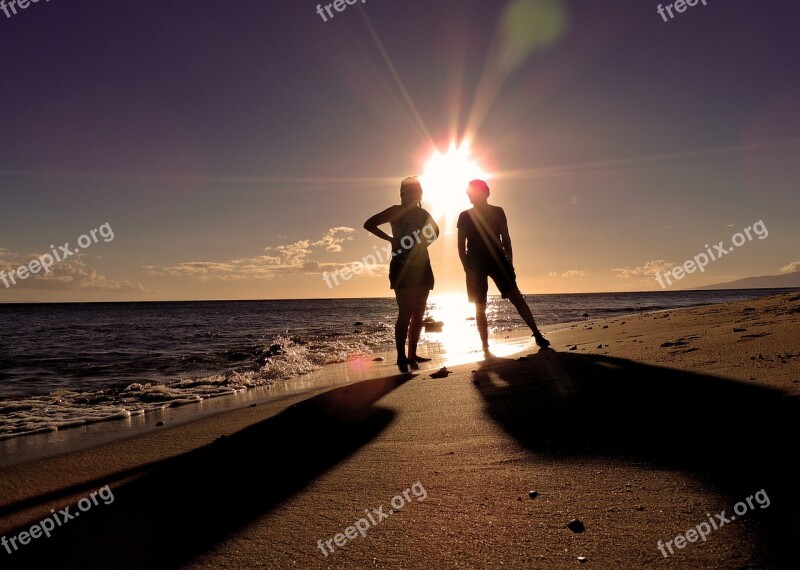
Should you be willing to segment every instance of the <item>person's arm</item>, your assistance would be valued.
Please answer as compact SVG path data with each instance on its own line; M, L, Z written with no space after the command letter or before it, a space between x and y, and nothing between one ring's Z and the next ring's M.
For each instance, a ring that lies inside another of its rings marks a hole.
M503 250L509 261L513 266L513 253L510 235L509 232L507 220L504 211L501 210L501 218L502 222L500 228L500 237Z
M509 261L513 266L513 253L510 236L508 230L507 224L505 224L500 231L503 249Z
M458 251L459 257L465 272L469 271L468 270L467 262L466 241L466 234L465 229L459 228L457 237Z
M379 226L388 223L392 220L396 206L393 206L371 217L365 222L363 228L379 238L392 243L394 238L379 228Z
M423 227L423 235L427 234L424 230L425 228L430 227L433 229L434 234L432 238L427 238L427 245L431 244L438 239L440 235L440 231L439 227L429 214Z

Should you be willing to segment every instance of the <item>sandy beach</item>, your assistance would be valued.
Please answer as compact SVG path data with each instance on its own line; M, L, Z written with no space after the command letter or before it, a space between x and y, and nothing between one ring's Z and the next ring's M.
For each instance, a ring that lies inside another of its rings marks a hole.
M430 369L409 377L383 377L230 412L105 445L0 470L0 535L17 543L0 548L2 567L129 568L785 568L797 565L793 552L800 533L800 495L794 461L800 400L800 293L751 301L593 321L545 330L555 349L539 351L533 344L520 354L454 367L446 378L433 378ZM73 519L60 521L49 537L19 537L37 523L69 506ZM693 529L704 529L713 525L701 540Z

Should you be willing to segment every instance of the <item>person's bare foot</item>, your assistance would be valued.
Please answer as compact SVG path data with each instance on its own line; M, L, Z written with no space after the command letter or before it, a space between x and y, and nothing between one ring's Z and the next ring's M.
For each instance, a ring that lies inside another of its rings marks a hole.
M411 363L419 364L420 363L429 362L433 359L416 355L413 357L409 357L408 360Z
M534 333L533 335L535 339L536 344L541 348L545 348L549 347L551 343L547 339L543 337L541 333L540 332L538 333Z
M485 360L486 359L490 359L495 357L495 356L490 350L488 346L483 348L483 352Z
M397 363L398 368L401 373L405 374L409 373L409 367L410 361L406 358L398 358Z

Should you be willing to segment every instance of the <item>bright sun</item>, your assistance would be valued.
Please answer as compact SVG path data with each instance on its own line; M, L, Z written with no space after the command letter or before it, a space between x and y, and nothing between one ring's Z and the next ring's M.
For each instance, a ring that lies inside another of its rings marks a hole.
M423 187L424 195L423 201L430 206L432 216L444 215L448 217L453 217L461 211L470 207L466 194L467 185L472 180L478 178L486 180L489 176L472 157L469 144L464 142L458 147L454 142L445 154L436 151L428 161L420 178Z

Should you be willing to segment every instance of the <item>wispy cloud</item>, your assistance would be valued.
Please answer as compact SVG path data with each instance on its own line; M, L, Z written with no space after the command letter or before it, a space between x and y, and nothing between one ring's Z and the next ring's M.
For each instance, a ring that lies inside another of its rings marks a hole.
M640 266L633 268L615 268L611 270L618 274L614 277L623 278L641 277L650 276L654 276L658 273L662 273L675 266L675 263L662 260L647 261L644 266Z
M340 270L349 264L329 263L321 263L310 258L318 252L338 253L342 251L344 242L354 239L355 229L347 227L336 227L327 230L319 241L302 240L287 244L265 247L263 255L220 262L212 261L190 261L167 266L144 266L151 274L193 278L203 281L214 279L226 281L239 280L248 278L271 279L278 275L293 274L318 274Z
M800 271L800 261L794 261L785 266L780 269L781 273L791 273L795 272Z
M312 247L324 247L327 252L337 253L342 251L342 244L346 241L353 239L355 232L354 228L344 227L336 227L330 229L324 234L322 239L311 244Z
M27 289L57 291L125 292L143 292L147 291L140 282L112 280L99 273L93 268L88 266L79 253L70 259L59 262L52 266L48 274L43 271L34 275L29 275L24 281L16 277L16 284L11 286L15 289ZM0 268L8 274L22 266L39 257L39 253L25 255L0 248ZM0 283L0 291L5 290L5 285Z

